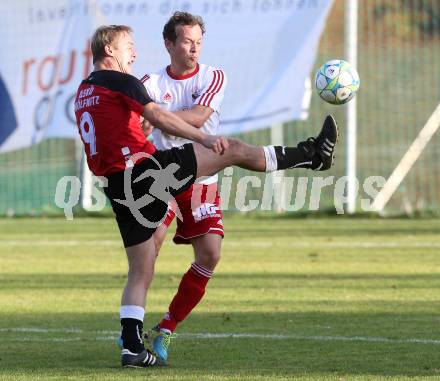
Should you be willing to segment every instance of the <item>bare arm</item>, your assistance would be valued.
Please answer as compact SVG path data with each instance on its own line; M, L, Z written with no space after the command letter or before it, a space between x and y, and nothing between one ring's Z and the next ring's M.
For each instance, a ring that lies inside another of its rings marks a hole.
M200 130L192 126L173 113L170 112L163 109L153 102L149 102L144 108L142 116L146 119L153 125L166 133L194 141L201 144L217 153L222 153L228 146L227 140L225 138L216 136L208 135L204 133Z
M153 102L150 102L144 107L143 116L146 119L157 128L168 134L180 137L201 143L205 136L203 132L194 128L174 114L163 109Z
M192 126L197 128L201 128L211 115L213 111L210 107L203 106L199 105L195 105L194 107L188 110L181 111L177 111L173 112L173 113ZM146 119L142 123L142 130L147 138L152 132L154 128L152 123Z
M197 128L201 128L205 123L211 115L214 110L209 107L200 105L196 105L189 110L179 111L175 111L174 114L178 116L185 121L193 126Z

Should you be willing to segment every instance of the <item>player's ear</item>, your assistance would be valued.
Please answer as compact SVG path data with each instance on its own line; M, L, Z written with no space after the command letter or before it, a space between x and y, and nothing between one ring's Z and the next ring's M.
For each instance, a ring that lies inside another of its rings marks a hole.
M110 44L106 44L104 48L106 55L111 56L113 56L114 49Z

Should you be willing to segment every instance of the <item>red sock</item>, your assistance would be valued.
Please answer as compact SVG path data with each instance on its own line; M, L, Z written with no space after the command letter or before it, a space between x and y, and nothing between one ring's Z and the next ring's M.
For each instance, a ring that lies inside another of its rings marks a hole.
M198 265L194 261L188 271L183 276L179 286L178 291L174 297L169 307L169 312L167 312L159 325L161 329L167 329L172 332L175 330L178 323L184 320L200 301L204 295L206 286L209 280L212 276L213 272Z

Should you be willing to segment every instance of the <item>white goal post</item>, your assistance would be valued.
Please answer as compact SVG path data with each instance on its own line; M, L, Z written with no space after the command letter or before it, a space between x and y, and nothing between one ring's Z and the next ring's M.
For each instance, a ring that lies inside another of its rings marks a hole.
M428 143L436 132L440 126L440 104L439 104L426 123L393 172L382 189L378 194L372 205L372 209L379 212L383 211L384 208L396 190L419 157Z
M346 119L346 160L347 192L347 202L346 211L350 214L355 213L356 209L357 186L356 171L357 141L357 102L356 97L347 104L345 119ZM345 0L345 52L347 61L355 68L357 68L358 44L358 0Z

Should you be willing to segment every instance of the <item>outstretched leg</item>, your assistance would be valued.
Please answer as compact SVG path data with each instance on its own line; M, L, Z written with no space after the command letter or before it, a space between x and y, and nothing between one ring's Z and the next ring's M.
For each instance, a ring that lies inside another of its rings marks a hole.
M259 147L246 144L236 139L228 138L229 148L222 154L217 154L199 144L194 143L194 149L197 160L197 177L211 175L229 166L234 165L247 169L260 172L268 172L293 168L307 168L315 170L327 170L332 166L333 162L335 145L338 138L338 132L337 125L333 117L330 114L325 120L321 130L317 137L313 137L301 142L295 147L271 146Z

